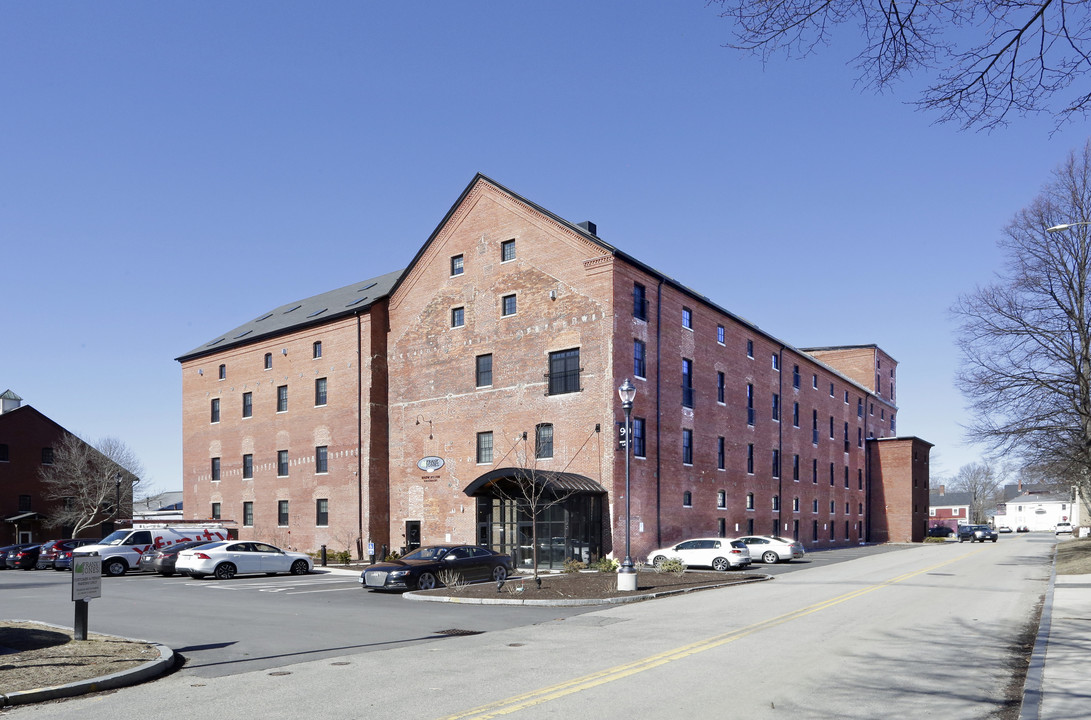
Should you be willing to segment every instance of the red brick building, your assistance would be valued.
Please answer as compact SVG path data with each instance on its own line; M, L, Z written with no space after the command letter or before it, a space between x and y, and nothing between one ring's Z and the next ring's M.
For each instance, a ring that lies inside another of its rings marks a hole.
M276 309L179 358L182 368L186 517L216 516L237 521L241 533L307 549L326 543L335 549L371 542L396 548L429 542L476 541L512 553L520 565L530 563L531 512L513 496L531 478L556 503L538 507L538 547L546 564L623 552L625 457L617 439L624 417L616 388L629 377L638 389L633 408L630 529L635 559L660 545L696 535L776 534L798 538L811 549L852 544L872 538L910 538L927 517L927 443L913 446L926 457L923 466L903 463L900 454L879 452L873 439L894 437L896 362L875 345L797 350L600 239L593 223L572 224L481 175L475 177L405 270ZM923 468L925 502L914 510L912 471ZM323 380L324 403L310 400Z

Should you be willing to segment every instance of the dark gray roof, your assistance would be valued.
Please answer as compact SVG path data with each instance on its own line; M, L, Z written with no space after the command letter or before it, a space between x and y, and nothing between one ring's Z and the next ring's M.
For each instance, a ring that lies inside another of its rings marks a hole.
M963 506L970 506L972 499L972 494L968 492L950 492L943 495L938 494L930 494L929 499L929 503L930 507Z
M297 330L302 327L324 323L336 318L358 313L367 309L378 300L387 297L404 271L400 270L308 298L286 304L258 316L254 319L176 358L179 362L221 351L226 348L250 343L258 339L273 337Z

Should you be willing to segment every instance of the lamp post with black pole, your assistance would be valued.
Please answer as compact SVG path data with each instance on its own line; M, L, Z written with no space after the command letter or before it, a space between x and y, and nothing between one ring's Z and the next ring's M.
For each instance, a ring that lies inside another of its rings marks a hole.
M631 528L630 509L630 459L632 439L631 434L631 415L633 403L636 395L636 389L627 377L618 390L625 416L624 448L625 460L625 557L618 573L618 590L622 592L637 590L637 574L631 558L630 549L630 532Z

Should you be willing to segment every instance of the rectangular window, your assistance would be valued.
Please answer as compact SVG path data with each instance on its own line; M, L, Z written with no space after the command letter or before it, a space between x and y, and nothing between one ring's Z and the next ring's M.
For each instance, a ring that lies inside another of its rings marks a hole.
M510 261L515 259L516 255L515 240L511 239L506 241L501 242L501 261L504 262Z
M857 414L858 418L863 418L863 402L861 398L858 398L857 410Z
M210 413L210 423L220 423L220 399L215 398L211 400Z
M646 346L644 342L640 340L634 340L634 376L642 378L646 378Z
M746 471L750 475L754 474L754 444L748 444L747 448Z
M848 489L850 487L849 468L846 466L844 469L844 488Z
M211 505L211 519L216 520L221 520L221 502L212 502Z
M834 439L835 435L834 425L835 419L831 416L829 419L829 437L831 440Z
M544 423L536 425L535 457L538 459L548 459L553 457L553 440L554 428L552 424Z
M814 499L812 502L812 512L817 514L818 510L818 503L819 503L818 499Z
M220 364L218 370L218 375L220 380L226 379L226 364Z
M692 429L682 429L682 459L684 464L692 465L693 461L693 433Z
M772 365L772 369L775 371L779 371L780 367L780 362L779 354L773 352L771 361Z
M747 384L747 391L746 405L747 409L747 425L752 427L755 423L754 408L754 388L752 384Z
M746 354L748 358L753 359L754 356L753 351L753 340L747 340L746 345Z
M816 458L812 460L812 483L817 485L817 472L818 462Z
M264 358L264 363L263 368L266 370L272 369L272 353L265 353Z
M800 479L800 457L797 453L793 455L793 459L792 480L798 482Z
M723 372L717 372L717 402L721 404L725 404L725 376Z
M717 467L720 471L725 469L725 438L721 436L722 437L718 437L717 462Z
M682 403L683 407L692 408L694 407L693 373L692 360L684 358L682 360Z
M493 360L492 353L476 356L475 379L476 387L488 387L492 385L493 380L492 376Z
M243 503L243 525L247 527L252 527L254 524L253 509L253 502L248 501Z
M253 411L253 403L252 392L244 392L242 398L242 417L247 418L252 417Z
M793 389L800 389L800 382L801 378L798 365L793 365Z
M41 464L46 465L52 465L54 461L54 451L52 447L46 447L41 449Z
M464 256L460 254L451 257L450 264L450 273L451 277L463 274L464 270Z
M773 393L772 398L772 420L776 422L780 422L780 397L778 393Z
M286 412L288 408L288 389L286 385L277 386L277 412Z
M799 420L799 403L795 402L793 405L793 425L796 429L800 427Z
M289 456L287 450L277 450L277 477L286 477L289 473Z
M835 465L831 462L829 465L829 483L831 487L835 485Z
M549 353L549 395L556 395L580 391L580 350L578 348Z
M6 443L4 444L0 444L0 462L9 462L9 447Z
M833 383L830 383L829 392L829 396L834 398L835 394L835 387Z
M243 454L243 479L253 479L253 454Z
M633 314L636 319L643 320L647 320L647 306L646 291L644 286L638 283L634 283L633 294Z
M817 409L812 412L812 444L817 446L819 441L819 433L817 421Z
M818 387L818 383L817 374L813 374L812 377L812 385L813 389L817 389Z
M502 296L502 316L510 316L516 314L517 306L516 299L516 295L512 294L510 295Z
M211 459L211 466L210 470L211 474L211 481L218 481L222 478L220 476L221 470L220 457L215 457Z
M318 474L323 474L328 473L328 446L317 446L315 449L315 472Z
M646 457L645 430L645 419L633 417L632 423L633 454L637 457Z
M280 500L278 503L278 526L283 527L287 527L289 524L289 501L285 500Z
M316 515L315 524L319 527L325 527L329 525L329 512L328 499L316 499Z
M780 451L777 449L772 449L772 478L780 478Z
M314 341L312 348L312 359L318 359L322 357L322 341Z
M321 406L325 406L327 403L327 378L316 378L315 383L315 398L314 403L316 407Z
M725 343L725 328L721 325L717 325L717 342L722 345Z
M693 325L692 310L686 307L682 307L682 324L683 328L693 330Z
M27 512L31 511L32 505L32 495L22 494L18 496L17 507L17 512Z
M493 433L490 431L477 433L476 454L476 462L479 464L488 464L493 462Z
M464 307L457 307L451 309L451 327L456 328L463 327L465 323L464 314Z

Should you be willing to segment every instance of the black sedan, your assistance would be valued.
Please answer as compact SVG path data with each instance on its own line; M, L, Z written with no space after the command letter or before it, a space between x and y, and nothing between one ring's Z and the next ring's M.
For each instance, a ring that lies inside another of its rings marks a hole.
M399 559L382 562L369 566L362 572L360 580L364 589L408 590L413 589L425 590L456 582L504 581L513 570L510 557L487 548L473 545L436 545L416 549Z
M6 558L6 564L9 569L16 568L27 570L35 569L38 559L40 553L41 545L32 545L28 546L18 547L9 551Z
M208 544L213 541L201 540L184 542L158 549L151 548L141 556L139 566L140 571L152 571L165 577L174 576L178 553L183 550Z

